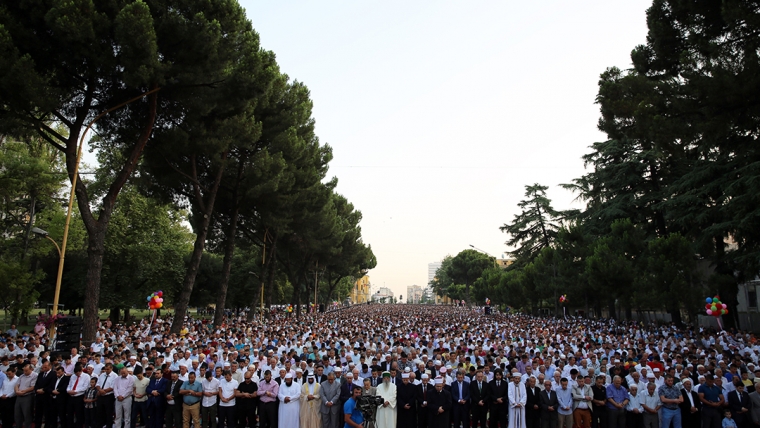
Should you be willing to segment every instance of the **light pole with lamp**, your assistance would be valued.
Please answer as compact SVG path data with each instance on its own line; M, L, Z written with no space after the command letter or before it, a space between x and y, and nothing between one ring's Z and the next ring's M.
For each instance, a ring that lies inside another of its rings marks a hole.
M58 309L60 289L62 278L62 273L63 259L64 255L60 247L56 241L49 236L49 232L46 231L37 227L32 227L31 232L39 236L41 236L47 239L53 243L59 255L59 268L57 274L56 283L53 306L51 313L51 318L53 318L53 322L51 326L51 333L49 336L51 343L51 347L52 347L55 334L55 318L58 313Z

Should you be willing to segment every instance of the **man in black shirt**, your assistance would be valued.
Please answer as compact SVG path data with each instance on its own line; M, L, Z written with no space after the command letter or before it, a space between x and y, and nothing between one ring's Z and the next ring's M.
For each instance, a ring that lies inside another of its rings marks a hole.
M596 377L595 383L592 387L593 395L592 401L593 405L592 420L592 428L603 428L607 426L607 418L606 403L607 399L606 394L606 388L604 385L605 377L603 374Z
M240 394L236 399L236 409L235 413L237 417L237 428L256 427L256 411L258 404L256 392L258 388L256 383L252 381L252 371L247 371L244 375L244 381L238 385L238 390Z

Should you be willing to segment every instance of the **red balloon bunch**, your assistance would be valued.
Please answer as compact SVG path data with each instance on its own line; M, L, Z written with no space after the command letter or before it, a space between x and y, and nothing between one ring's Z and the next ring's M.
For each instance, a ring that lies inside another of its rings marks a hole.
M163 292L159 290L159 291L155 292L148 296L147 301L148 301L149 309L154 310L159 309L163 307Z
M715 316L716 318L728 313L727 305L721 302L718 295L712 297L707 297L705 306L707 315Z

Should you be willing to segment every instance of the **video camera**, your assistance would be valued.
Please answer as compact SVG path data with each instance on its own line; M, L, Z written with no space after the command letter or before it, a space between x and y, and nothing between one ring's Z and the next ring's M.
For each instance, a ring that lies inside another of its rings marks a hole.
M378 407L383 405L385 401L383 397L377 396L364 395L358 398L357 407L362 413L364 417L365 421L374 421L375 413Z

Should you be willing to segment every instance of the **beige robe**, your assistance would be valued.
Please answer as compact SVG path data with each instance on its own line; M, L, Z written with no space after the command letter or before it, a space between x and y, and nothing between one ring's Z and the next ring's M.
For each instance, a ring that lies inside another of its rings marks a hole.
M320 406L321 402L320 397L320 385L314 381L313 388L313 399L309 401L308 397L310 394L310 385L307 381L302 387L301 391L300 426L302 428L321 428L322 422L321 423Z

